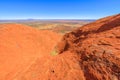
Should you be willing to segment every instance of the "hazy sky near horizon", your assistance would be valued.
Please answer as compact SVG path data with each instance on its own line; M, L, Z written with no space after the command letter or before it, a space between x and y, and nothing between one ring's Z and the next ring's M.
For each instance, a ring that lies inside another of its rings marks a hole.
M96 19L107 16L120 13L120 0L0 0L0 19Z

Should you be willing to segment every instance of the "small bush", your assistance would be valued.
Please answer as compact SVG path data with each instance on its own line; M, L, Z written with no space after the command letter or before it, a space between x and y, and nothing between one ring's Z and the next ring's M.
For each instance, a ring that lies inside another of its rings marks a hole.
M54 49L51 53L52 56L54 56L58 54L56 50Z

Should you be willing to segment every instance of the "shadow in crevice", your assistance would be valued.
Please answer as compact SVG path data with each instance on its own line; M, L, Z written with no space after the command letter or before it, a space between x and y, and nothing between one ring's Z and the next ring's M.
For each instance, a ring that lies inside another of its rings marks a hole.
M113 21L108 22L105 24L101 26L100 27L95 33L99 33L105 31L110 30L116 27L120 26L120 18L118 19L117 19Z

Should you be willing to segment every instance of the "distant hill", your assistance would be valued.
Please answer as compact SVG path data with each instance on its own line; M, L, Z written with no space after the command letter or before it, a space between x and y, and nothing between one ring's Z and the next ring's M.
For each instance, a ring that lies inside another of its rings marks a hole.
M16 20L0 20L0 23L7 23L11 22L9 23L13 22L11 23L18 22L18 23L21 22L37 22L35 21L40 22L79 22L83 21L88 22L92 22L96 20L94 19L20 19Z

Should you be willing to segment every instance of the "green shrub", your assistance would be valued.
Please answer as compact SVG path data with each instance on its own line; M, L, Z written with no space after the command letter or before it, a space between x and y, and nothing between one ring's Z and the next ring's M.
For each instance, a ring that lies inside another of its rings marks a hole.
M56 56L58 54L56 50L54 49L51 53L52 56Z

